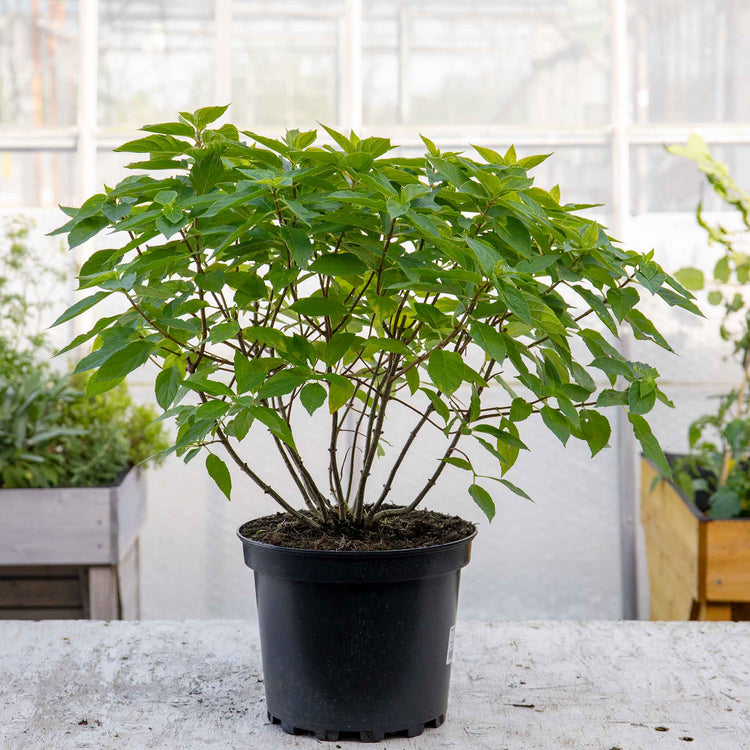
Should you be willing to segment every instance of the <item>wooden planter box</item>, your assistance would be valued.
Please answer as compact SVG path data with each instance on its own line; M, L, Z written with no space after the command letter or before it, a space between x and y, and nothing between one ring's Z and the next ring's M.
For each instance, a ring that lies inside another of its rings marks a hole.
M0 619L139 619L140 611L138 536L146 514L145 478L141 469L134 469L127 473L118 485L94 488L0 489Z
M650 588L650 620L750 620L750 519L709 519L671 482L661 481L651 490L652 481L660 474L650 462L641 458L641 518L645 534Z

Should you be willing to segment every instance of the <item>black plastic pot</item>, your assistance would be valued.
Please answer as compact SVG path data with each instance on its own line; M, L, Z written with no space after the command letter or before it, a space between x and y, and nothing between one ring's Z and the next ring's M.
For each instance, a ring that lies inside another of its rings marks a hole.
M320 739L337 740L340 733L358 733L363 741L377 741L392 733L421 734L425 726L437 727L444 722L447 707L460 571L469 561L472 536L456 542L426 548L386 551L354 552L316 551L278 547L250 540L238 533L243 544L245 563L254 570L268 717L292 735L307 730Z

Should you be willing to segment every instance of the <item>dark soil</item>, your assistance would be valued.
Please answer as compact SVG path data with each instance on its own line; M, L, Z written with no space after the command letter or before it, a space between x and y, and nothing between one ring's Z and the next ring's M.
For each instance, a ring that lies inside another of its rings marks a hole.
M287 513L280 513L251 520L240 528L240 533L246 538L277 546L302 549L348 551L392 550L427 547L462 540L474 533L476 529L475 525L461 518L427 510L417 510L401 516L386 517L368 529L361 528L347 521L334 521L331 526L321 529L317 529Z

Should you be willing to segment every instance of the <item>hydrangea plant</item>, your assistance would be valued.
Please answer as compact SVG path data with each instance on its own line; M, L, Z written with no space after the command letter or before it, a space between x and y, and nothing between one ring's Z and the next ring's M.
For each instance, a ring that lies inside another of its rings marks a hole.
M171 449L188 461L205 450L207 470L229 498L232 484L226 458L287 512L317 527L344 520L362 527L417 508L449 464L469 474L469 494L490 519L496 511L486 481L496 480L515 493L526 494L505 477L525 445L521 435L526 419L539 418L563 444L572 437L587 443L594 455L607 445L610 435L609 408L624 408L647 457L669 470L645 418L658 399L668 404L651 365L626 359L615 345L621 327L668 350L669 345L640 307L643 293L696 313L691 294L648 255L621 249L598 223L578 214L586 206L561 203L560 188L538 188L529 173L549 155L523 157L475 146L479 159L442 150L423 136L427 154L412 159L394 154L388 138L349 136L323 126L333 145L316 146L317 132L292 130L278 140L226 125L214 126L226 107L207 107L165 123L143 127L147 134L116 149L138 155L130 167L152 173L132 175L66 212L70 220L60 228L73 248L107 230L113 241L90 255L80 270L80 288L89 292L58 319L60 324L107 300L110 313L72 343L77 346L94 339L96 348L79 363L78 371L91 371L89 393L103 392L149 361L161 368L154 383L157 403L178 427ZM393 483L419 432L427 429L442 433L443 447L426 469L422 488L400 508L387 505ZM242 442L251 430L264 430L292 478L305 507L302 511L272 485L262 463L242 456ZM324 475L303 456L296 440L319 409L327 413L329 457ZM496 475L481 477L463 447L468 442L487 452L497 464ZM414 428L400 436L391 434L387 415L394 406L413 413ZM377 459L391 464L383 487L367 484ZM505 394L505 401L488 403L489 389ZM342 436L345 423L354 430L345 451Z

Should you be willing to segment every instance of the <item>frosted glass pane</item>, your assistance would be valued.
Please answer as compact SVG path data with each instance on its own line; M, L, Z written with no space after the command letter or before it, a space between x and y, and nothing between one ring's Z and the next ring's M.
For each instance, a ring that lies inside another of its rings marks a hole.
M74 154L67 152L41 151L0 151L0 208L41 207L53 207L59 204L68 205L74 200Z
M76 117L76 54L78 43L78 0L0 0L0 126L47 127L73 125Z
M630 53L632 90L631 101L633 120L637 123L746 121L750 118L750 46L747 41L750 34L750 3L739 0L629 0Z
M341 108L338 101L341 88L344 2L274 3L260 3L247 0L236 0L233 5L232 39L233 91L233 118L241 127L258 128L266 126L307 128L315 126L317 120L333 126L341 119Z
M215 38L212 0L102 0L99 4L100 28L99 55L99 123L105 126L123 128L166 119L174 120L178 111L189 111L213 103Z
M693 211L701 199L706 210L719 210L723 205L714 196L707 182L694 163L686 159L670 154L663 146L632 146L631 151L631 209L635 215L652 212ZM735 180L746 189L750 188L750 144L732 145L710 145L713 155L728 166Z
M412 123L526 125L533 127L592 126L607 123L609 108L609 3L604 0L576 0L519 2L504 0L494 2L419 1L366 3L363 27L363 53L364 119L369 124Z

